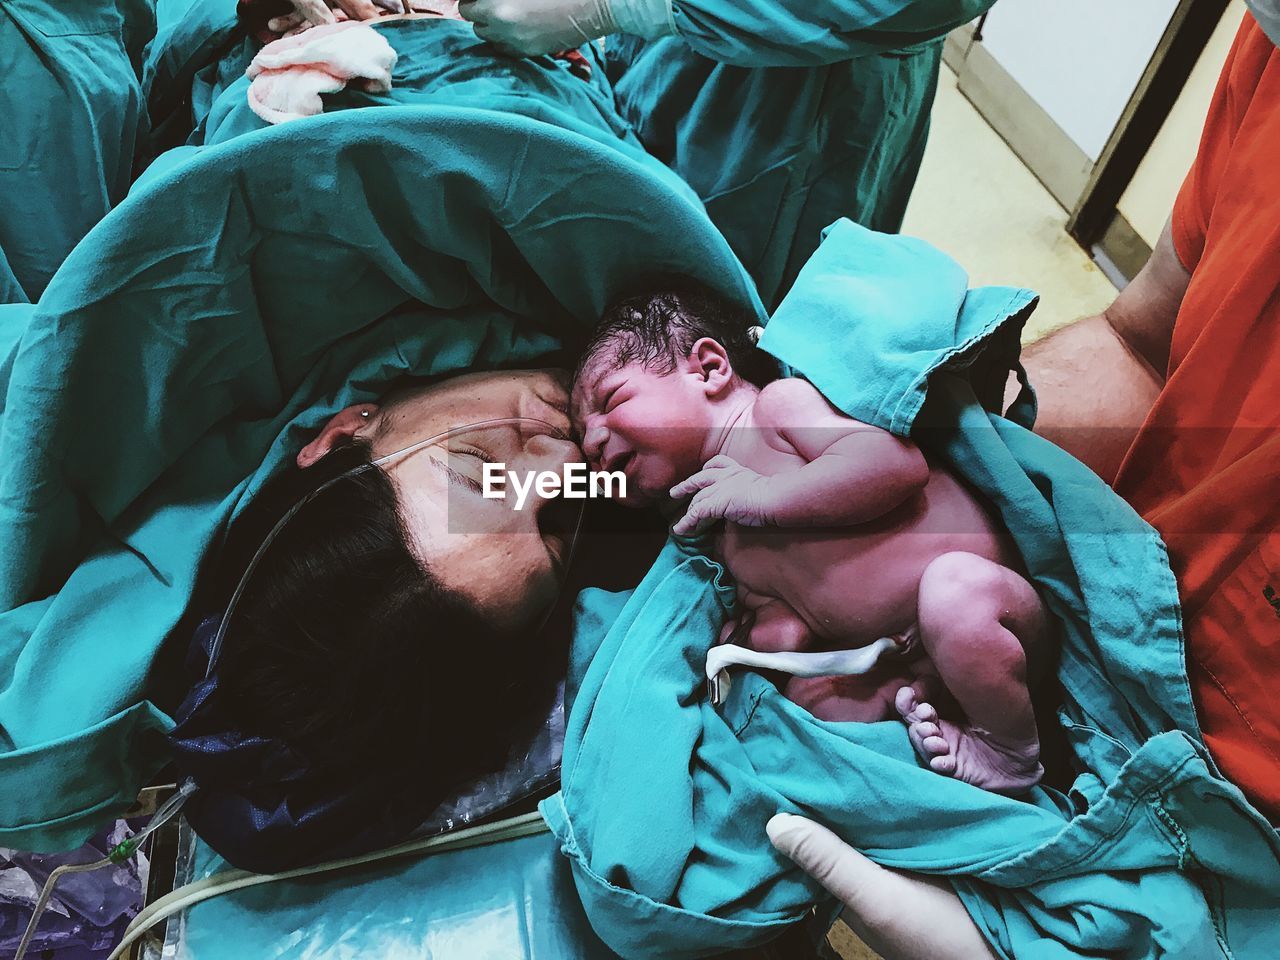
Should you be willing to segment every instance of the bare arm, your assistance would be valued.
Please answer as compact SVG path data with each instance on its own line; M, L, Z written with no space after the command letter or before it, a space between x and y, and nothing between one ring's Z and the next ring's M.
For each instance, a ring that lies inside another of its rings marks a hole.
M710 458L700 471L670 489L674 501L692 497L672 532L683 535L702 531L721 518L749 526L807 527L856 525L879 518L923 488L929 479L929 467L918 447L885 431L843 416L807 381L781 380L767 386L755 403L753 430L762 431L764 443L799 454L806 462L797 469L765 477L724 454Z
M770 477L770 498L774 503L774 523L783 527L855 525L877 519L923 489L929 479L929 467L919 447L884 430L851 419L835 409L812 385L798 379L771 384L762 394L757 406L765 426L774 426L780 437L809 462L798 469Z
M1114 479L1122 460L1163 385L1168 363L1174 323L1190 277L1174 251L1170 223L1166 224L1147 264L1104 313L1079 321L1025 348L1023 362L1040 399L1036 431L1083 461L1108 482Z

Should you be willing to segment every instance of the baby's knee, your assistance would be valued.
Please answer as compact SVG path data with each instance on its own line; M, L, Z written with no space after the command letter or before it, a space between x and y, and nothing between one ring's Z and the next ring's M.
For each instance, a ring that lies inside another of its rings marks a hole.
M922 616L927 605L933 613L949 616L973 610L978 607L987 608L1007 590L1007 579L1011 571L979 555L962 552L952 552L940 555L927 565L921 578L919 591Z
M942 555L929 564L921 578L918 602L918 621L927 646L944 638L954 647L980 646L990 662L1006 656L1012 669L1023 657L1023 646L1029 638L1022 636L1036 618L1031 607L1040 604L1034 590L1014 572L978 555L956 552Z

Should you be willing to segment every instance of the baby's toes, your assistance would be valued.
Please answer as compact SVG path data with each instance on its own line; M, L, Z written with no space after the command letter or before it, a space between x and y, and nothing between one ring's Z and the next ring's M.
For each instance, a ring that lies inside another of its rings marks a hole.
M908 729L909 738L917 754L925 761L930 761L941 753L945 753L947 749L945 740L940 736L940 729L934 724L925 722L909 724ZM943 744L940 750L938 743Z
M916 719L913 715L917 705L917 698L916 691L910 686L901 687L895 697L895 707L903 721L912 724Z
M957 767L957 758L948 752L942 755L934 756L929 762L929 766L933 771L943 775L952 776L956 773Z
M930 759L931 755L926 749L924 743L925 738L921 736L915 725L908 725L907 730L910 742L917 755L926 760Z
M936 723L929 721L924 721L912 724L912 729L920 738L922 742L931 738L941 738L942 732L940 728Z
M928 761L929 768L940 774L950 776L954 775L957 769L957 759L953 752L950 744L944 737L938 724L930 722L918 724L919 728L928 727L934 732L922 739L922 757Z
M928 736L922 736L921 740L924 751L927 758L935 759L946 756L950 753L950 747L945 739L940 735L930 735Z
M926 723L937 724L939 717L937 710L930 703L922 701L918 701L913 714L914 723Z

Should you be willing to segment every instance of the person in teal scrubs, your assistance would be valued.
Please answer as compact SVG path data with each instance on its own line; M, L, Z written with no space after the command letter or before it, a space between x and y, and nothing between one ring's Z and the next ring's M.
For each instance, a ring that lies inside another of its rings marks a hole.
M898 230L922 160L945 32L985 12L994 0L823 0L534 0L462 0L459 12L474 23L477 35L514 55L531 57L603 38L617 108L650 153L675 170L700 195L711 217L753 277L766 307L775 307L818 244L821 230L843 216L886 233ZM327 10L319 0L292 0L300 15L314 17Z
M82 0L59 4L37 0L0 0L0 118L0 197L0 303L35 302L69 251L126 193L134 173L136 150L147 129L139 79L143 48L155 31L155 0Z

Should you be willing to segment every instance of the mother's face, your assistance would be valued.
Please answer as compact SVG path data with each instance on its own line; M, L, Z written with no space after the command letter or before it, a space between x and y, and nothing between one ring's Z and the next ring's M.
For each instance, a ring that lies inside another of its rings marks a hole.
M366 404L344 410L298 458L299 466L308 466L330 449L343 434L368 440L376 457L388 456L423 439L475 422L503 418L525 418L520 422L471 430L391 461L384 467L398 491L402 514L415 552L446 589L468 598L497 627L514 630L537 621L557 599L579 502L541 498L532 488L520 510L509 487L505 500L482 497L484 462L502 463L523 478L530 472L561 471L565 463L584 462L580 449L569 438L567 372L555 370L465 374L428 386L398 391L379 405ZM338 436L324 442L337 425Z

